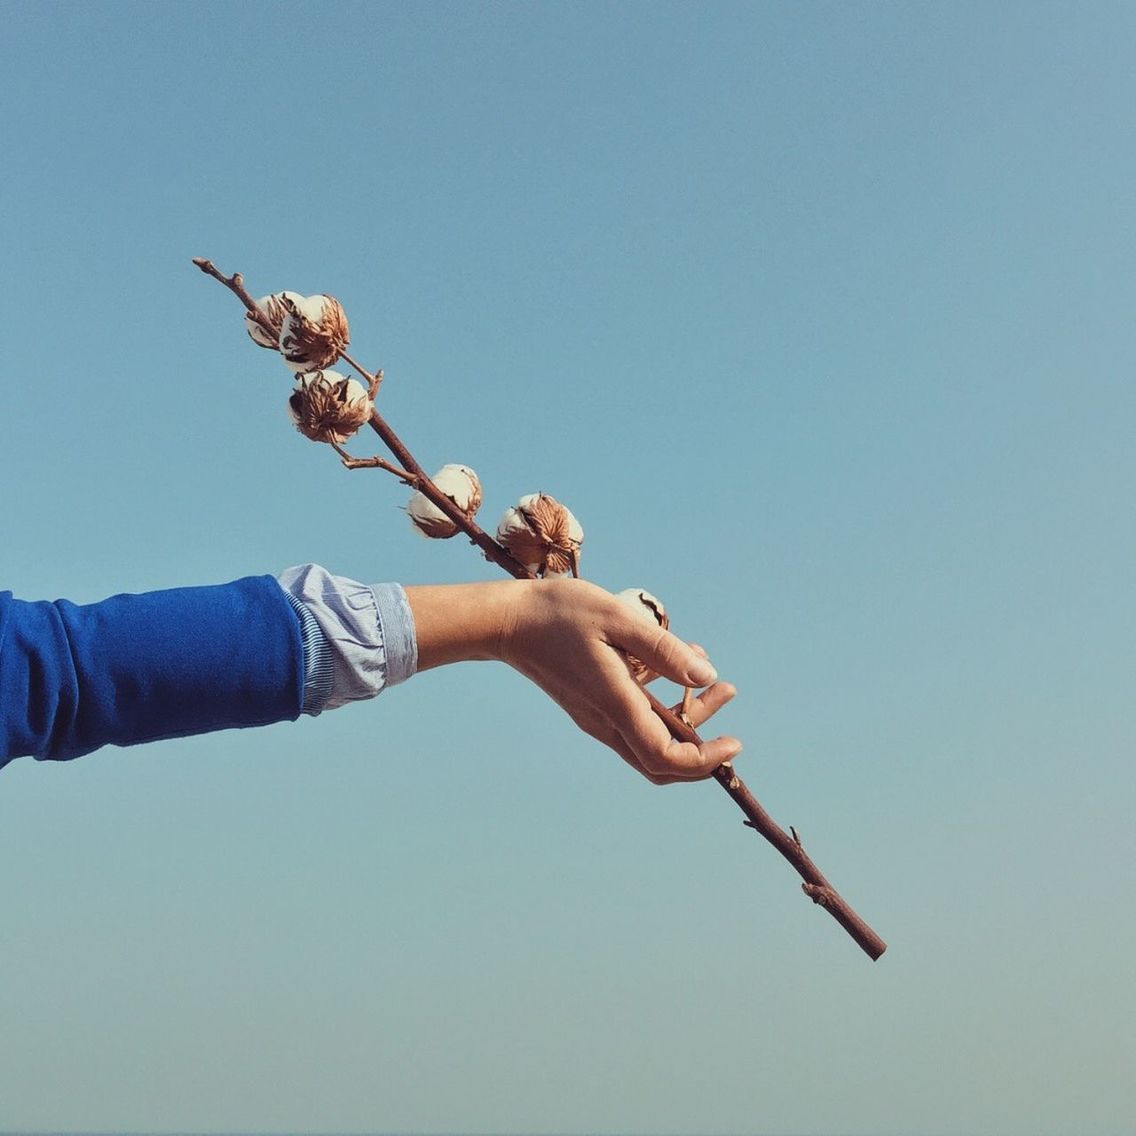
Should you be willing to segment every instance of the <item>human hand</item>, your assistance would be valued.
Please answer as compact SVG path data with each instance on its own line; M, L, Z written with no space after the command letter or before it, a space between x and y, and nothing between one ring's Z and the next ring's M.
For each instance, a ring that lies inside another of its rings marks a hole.
M605 744L656 785L702 779L742 749L738 739L723 736L700 744L675 740L651 708L643 690L631 676L624 655L631 654L662 677L690 686L710 685L689 704L688 717L697 728L735 695L733 685L718 681L703 652L659 627L651 627L604 590L583 580L557 579L406 588L416 623L420 670L461 659L496 658L506 662L537 684L567 712L581 729Z

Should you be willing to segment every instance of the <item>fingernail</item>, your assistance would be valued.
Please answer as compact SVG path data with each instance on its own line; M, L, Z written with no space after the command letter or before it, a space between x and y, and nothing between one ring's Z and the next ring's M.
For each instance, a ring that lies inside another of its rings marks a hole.
M706 660L701 660L688 669L689 677L699 686L706 686L717 680L717 670Z

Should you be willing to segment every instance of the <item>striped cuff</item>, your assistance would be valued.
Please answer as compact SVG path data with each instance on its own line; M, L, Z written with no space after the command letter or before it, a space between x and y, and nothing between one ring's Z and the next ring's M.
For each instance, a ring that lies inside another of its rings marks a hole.
M300 622L305 674L302 713L310 715L318 715L329 699L332 689L334 673L333 655L331 645L307 605L285 590L286 597L298 616Z
M330 657L331 683L326 683L321 675L327 661L316 641L309 668L321 667L320 676L313 675L311 707L305 697L304 711L312 714L342 706L350 702L373 698L386 687L407 680L417 668L417 648L413 617L404 591L399 584L366 585L354 580L333 575L318 565L308 564L284 570L277 578L286 595L302 606L315 624Z
M403 682L414 674L417 668L417 644L413 617L404 588L395 582L371 585L386 651L387 670L386 685L391 686Z

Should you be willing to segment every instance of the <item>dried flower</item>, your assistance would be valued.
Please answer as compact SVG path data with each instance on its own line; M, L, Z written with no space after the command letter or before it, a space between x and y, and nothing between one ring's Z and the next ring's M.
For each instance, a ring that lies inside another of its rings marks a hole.
M643 589L630 588L617 593L615 598L625 605L638 617L665 630L669 629L669 619L664 606L658 598ZM658 675L636 657L628 653L627 661L633 677L642 684L650 681Z
M367 388L361 383L332 370L319 370L297 375L296 386L288 401L289 413L298 430L312 441L343 443L369 419L373 407Z
M275 350L279 349L279 339L281 327L288 310L285 301L302 301L303 297L297 293L284 291L262 297L256 301L257 307L273 326L276 332L275 337L271 337L254 317L246 311L245 320L246 330L255 343L263 347Z
M571 570L575 574L578 554L584 538L583 529L568 508L550 496L538 493L524 496L506 511L497 529L497 538L515 559L531 571L542 576L563 574Z
M482 502L482 488L476 473L468 467L458 464L447 464L432 477L433 484L472 520ZM407 510L415 529L423 535L431 538L444 539L451 537L459 531L457 526L448 516L420 491L416 491L410 499Z
M288 366L296 372L316 371L333 365L349 341L348 325L345 313L338 300L328 295L317 295L304 298L284 300L286 310L281 327L279 348Z

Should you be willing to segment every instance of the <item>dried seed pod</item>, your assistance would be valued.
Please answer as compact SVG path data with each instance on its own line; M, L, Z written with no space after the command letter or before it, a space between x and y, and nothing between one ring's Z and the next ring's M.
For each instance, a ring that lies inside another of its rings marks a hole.
M664 606L658 598L643 589L630 588L617 593L615 598L625 605L640 618L665 630L669 629L669 619ZM627 662L634 678L642 684L650 681L658 675L636 657L628 653Z
M523 496L516 505L507 509L497 529L497 538L515 559L531 571L542 576L563 574L573 570L584 538L583 529L568 508L550 496L538 493Z
M285 299L286 312L282 321L279 348L288 366L296 372L316 371L333 365L342 349L349 341L348 323L342 305L333 297L325 294L296 299Z
M296 386L288 401L289 413L298 430L312 441L343 443L359 429L370 417L372 405L367 388L358 381L331 370L319 370L297 375Z
M447 496L470 518L475 515L482 502L482 487L476 474L471 468L458 464L448 464L431 477L434 485ZM457 525L423 493L416 491L411 497L407 510L415 530L427 537L441 539L452 537L459 531Z
M276 351L279 347L280 330L288 311L285 301L299 302L304 299L299 293L285 291L262 297L256 301L257 307L275 329L275 336L271 337L252 315L246 312L245 325L249 335L257 345Z

